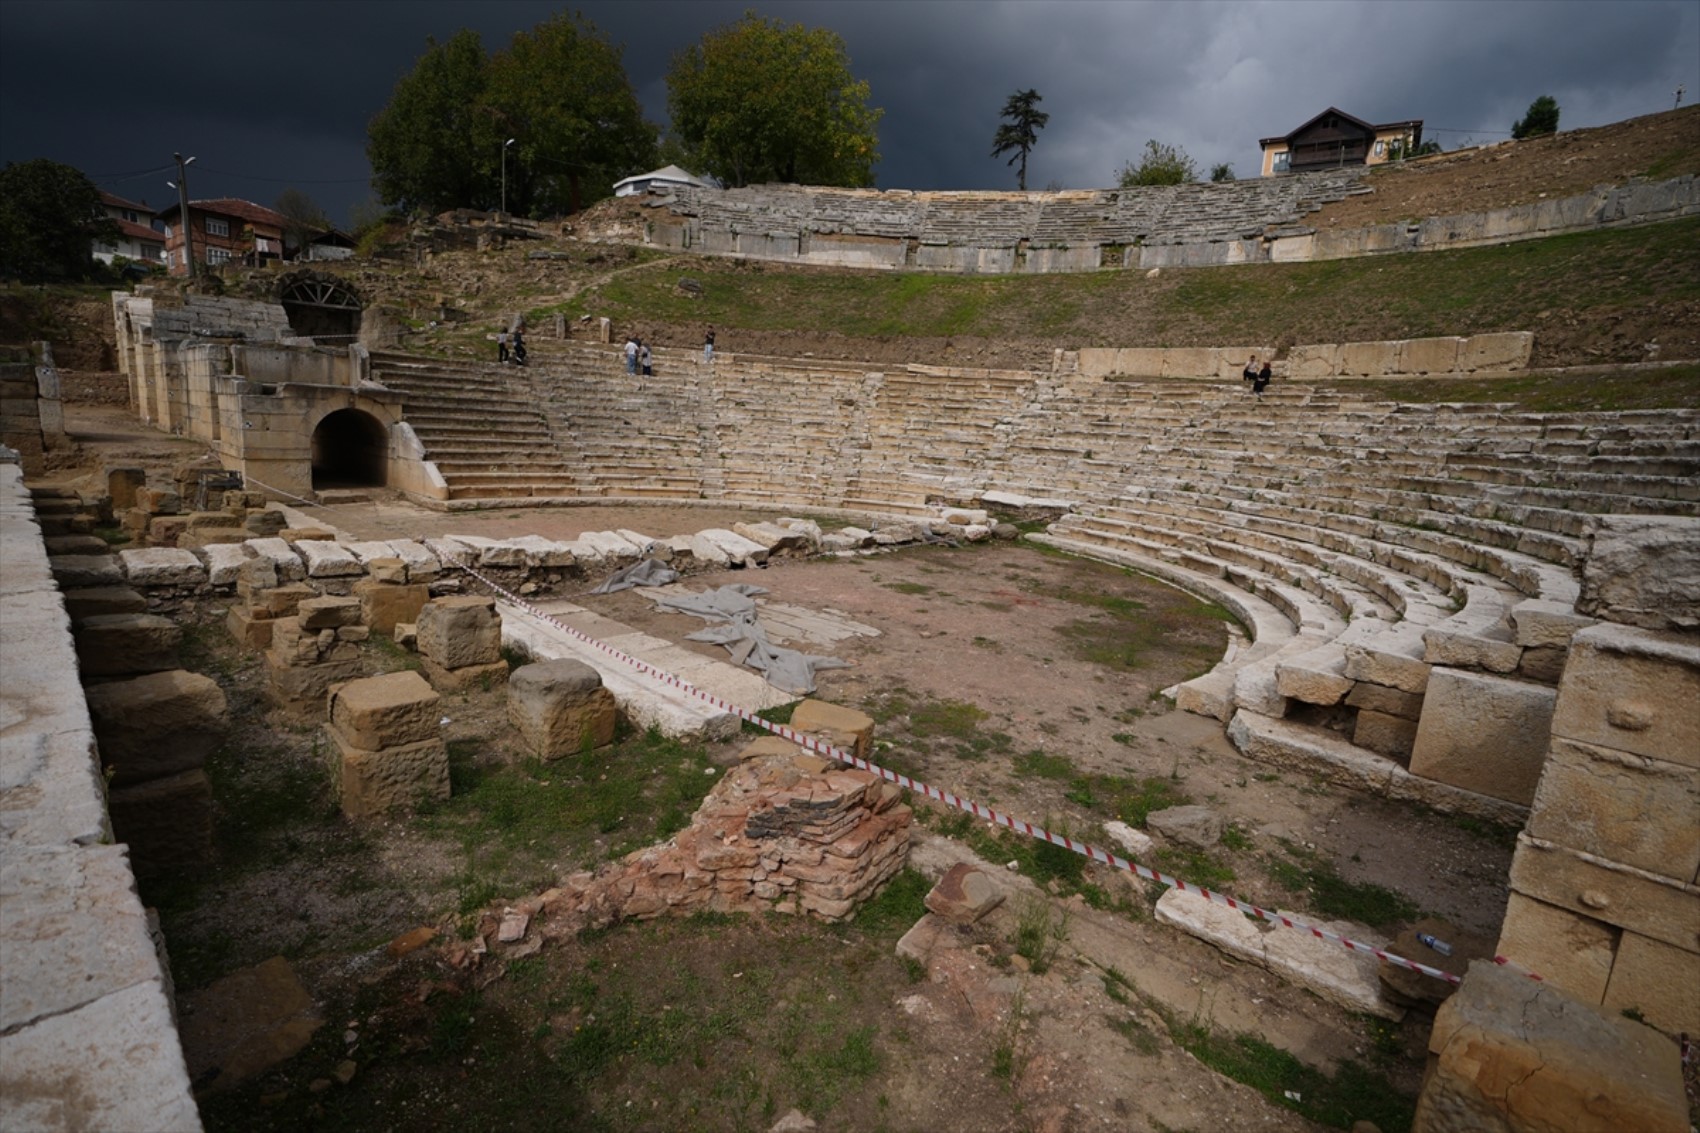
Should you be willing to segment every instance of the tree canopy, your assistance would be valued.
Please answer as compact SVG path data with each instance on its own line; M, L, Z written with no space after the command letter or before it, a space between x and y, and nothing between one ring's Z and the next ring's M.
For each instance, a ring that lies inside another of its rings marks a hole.
M313 238L331 227L330 222L321 208L309 194L297 188L291 187L282 191L274 204L274 210L285 218L283 235L286 251L294 254L307 245Z
M368 151L380 200L395 209L435 211L458 207L493 209L502 206L505 164L507 209L521 215L570 211L611 192L613 181L650 167L655 157L656 128L645 121L617 49L583 16L560 14L516 35L507 49L487 56L476 33L464 29L442 44L433 41L368 128Z
M69 281L88 278L97 270L92 255L94 241L113 245L121 238L117 225L104 211L97 188L79 169L40 157L20 163L8 163L0 172L0 276L31 282Z
M667 78L673 132L694 172L711 174L730 187L772 181L853 187L871 186L878 156L876 127L884 111L868 106L869 84L854 78L843 40L833 31L765 19L751 12L735 23L706 32L701 41L675 54Z
M1524 117L1513 125L1511 133L1514 139L1521 140L1557 132L1560 115L1560 108L1555 99L1548 95L1543 95L1536 98L1530 105Z
M1005 120L998 128L994 137L994 145L990 156L995 157L1014 151L1007 164L1014 165L1019 161L1018 178L1018 189L1025 192L1028 154L1036 144L1038 131L1046 126L1050 115L1035 108L1042 98L1033 88L1010 95L1000 116Z
M1197 170L1193 159L1180 147L1162 143L1153 139L1148 141L1137 165L1130 161L1118 172L1118 185L1123 188L1180 184L1197 180Z

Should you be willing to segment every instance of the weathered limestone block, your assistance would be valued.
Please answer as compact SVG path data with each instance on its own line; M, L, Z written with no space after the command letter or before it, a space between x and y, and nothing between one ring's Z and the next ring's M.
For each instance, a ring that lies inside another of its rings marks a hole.
M814 737L862 759L867 759L871 750L874 720L860 711L810 698L798 704L792 715L791 728Z
M74 632L79 668L84 676L120 676L154 672L177 668L177 651L181 636L181 629L168 619L148 614L112 614L87 618Z
M1553 723L1553 734L1691 767L1700 766L1700 643L1623 626L1602 624L1580 631L1573 637L1563 680L1563 696Z
M282 582L300 581L306 577L305 564L284 539L276 537L266 537L246 540L245 545L259 557L270 561L276 569L278 580Z
M1425 693L1429 677L1429 667L1423 659L1425 649L1422 626L1401 624L1384 630L1367 639L1346 644L1345 676L1354 681L1364 681L1416 694Z
M362 608L359 599L353 597L335 596L327 596L301 600L296 611L304 631L316 631L328 628L332 629L360 624Z
M238 583L243 566L252 561L247 548L243 544L219 542L207 545L202 550L207 562L207 582L214 586L232 586Z
M351 681L332 687L329 693L329 720L352 747L374 751L393 746L440 738L440 695L417 673L409 670Z
M327 539L304 539L298 537L293 545L306 563L307 577L323 578L363 574L358 558L344 547Z
M1146 825L1168 840L1201 849L1210 849L1220 841L1223 825L1221 816L1207 807L1199 805L1181 805L1153 811L1147 816Z
M1400 342L1395 341L1364 342L1344 343L1339 346L1339 373L1346 376L1379 377L1393 373L1397 368Z
M1691 630L1700 626L1700 526L1693 518L1672 516L1600 516L1595 521L1590 553L1586 559L1577 611L1607 620L1652 629Z
M109 791L109 805L115 838L129 845L137 868L200 864L210 859L212 848L212 791L204 771L198 768Z
M136 492L146 484L146 473L142 468L124 467L107 470L108 494L115 512L121 512L136 506Z
M1515 631L1517 644L1526 648L1555 647L1567 647L1574 633L1596 623L1596 619L1576 612L1570 604L1531 598L1518 603L1511 609L1510 618Z
M215 1091L232 1087L302 1051L324 1019L287 961L279 955L252 967L241 969L182 997L179 1033L189 1073L194 1081L209 1080L209 1089Z
M1569 994L1591 1005L1603 1002L1621 931L1599 920L1542 902L1513 891L1510 897L1496 952L1533 971Z
M925 905L934 914L953 924L970 924L979 920L1003 901L1003 895L982 871L964 862L958 862L950 868L926 896Z
M54 557L72 555L104 555L110 552L110 547L105 540L93 535L83 534L70 534L64 535L43 537L43 543L48 555Z
M513 671L508 681L508 714L526 750L543 759L555 759L613 743L618 710L611 692L603 687L600 673L584 662L562 659L525 665Z
M1686 766L1554 736L1537 791L1527 829L1531 835L1681 881L1692 881L1700 871L1700 767Z
M1403 1019L1406 1010L1385 997L1377 974L1377 962L1372 955L1347 950L1339 945L1292 929L1278 928L1267 931L1237 911L1216 904L1199 894L1171 888L1161 895L1154 910L1159 923L1172 925L1222 950L1269 969L1308 988L1325 999L1355 1011L1362 1011L1395 1021ZM1363 926L1342 922L1321 922L1332 931L1380 947L1385 942Z
M1464 340L1456 336L1405 340L1401 348L1398 370L1407 374L1449 373L1457 371L1461 345Z
M734 523L732 531L763 546L771 555L808 551L808 543L803 533L766 522L748 523Z
M1418 1105L1412 1133L1462 1133L1557 1129L1606 1133L1632 1129L1647 1133L1684 1133L1688 1125L1680 1062L1675 1045L1651 1028L1580 1002L1551 985L1483 960L1474 962L1457 992L1439 1009L1429 1043L1430 1067Z
M215 680L183 670L173 670L89 686L86 697L103 763L114 787L122 787L200 767L224 739L227 727L226 699Z
M1360 682L1347 696L1345 702L1349 706L1415 721L1422 715L1423 696L1384 686Z
M126 583L116 557L109 555L50 556L48 563L54 579L60 589L122 586Z
M1700 942L1690 942L1696 947L1680 948L1625 931L1618 946L1602 1006L1608 1012L1637 1011L1646 1023L1670 1034L1700 1034Z
M399 558L389 556L366 559L364 564L368 574L368 581L387 584L404 584L408 581L406 563Z
M1353 744L1407 763L1410 757L1415 743L1418 728L1417 721L1361 708L1354 723Z
M1533 331L1477 334L1463 339L1459 349L1458 368L1465 371L1513 371L1525 369L1531 359L1534 337Z
M1515 674L1526 679L1554 685L1560 681L1568 656L1568 649L1560 647L1536 647L1525 649Z
M758 566L765 562L768 556L767 548L730 530L710 528L702 531L697 534L719 549L733 565Z
M233 640L244 648L250 650L267 650L272 643L273 621L263 609L257 612L249 607L236 605L231 607L226 616L226 628Z
M1289 379L1309 379L1331 377L1339 373L1339 346L1332 344L1294 345L1287 360L1286 374Z
M500 621L493 598L478 596L452 596L430 600L420 610L417 622L418 647L421 655L443 669L456 669L471 666L487 666L500 661L501 632Z
M134 494L135 506L152 515L174 515L180 511L182 504L180 496L175 490L152 488L145 485L136 487Z
M156 546L171 548L175 547L177 540L187 529L187 518L180 515L163 515L152 517L147 524L145 531L145 539Z
M1552 688L1482 674L1439 668L1432 671L1412 752L1410 770L1416 775L1523 805L1531 803L1546 751L1556 694Z
M64 604L72 623L76 624L91 617L115 614L146 612L146 602L142 595L129 587L96 587L63 591Z
M422 582L406 583L380 581L375 572L372 577L356 581L353 586L353 593L360 603L362 621L376 632L393 636L397 623L415 623L421 610L430 599L428 584Z
M332 772L344 815L356 819L379 816L393 809L410 809L422 801L447 799L450 795L448 750L440 738L393 746L373 751L352 746L333 724L325 729L331 740Z
M1345 657L1343 648L1331 644L1278 665L1276 669L1276 690L1279 696L1322 706L1337 704L1351 692L1356 683L1344 676Z
M292 583L261 590L255 596L256 610L263 610L268 617L280 619L297 616L301 602L317 598L318 592L303 583Z
M421 671L434 688L444 692L462 692L477 688L485 690L495 687L508 678L509 668L505 660L450 669L442 666L429 657L421 655Z
M187 517L187 531L198 531L210 529L225 529L236 530L241 528L241 520L227 511L190 512Z
M164 547L121 550L118 555L131 586L195 586L207 581L206 568L191 551Z
M1680 948L1693 949L1700 936L1700 887L1531 837L1526 833L1520 834L1510 873L1510 888L1532 898Z
M1427 664L1479 669L1496 673L1511 673L1517 668L1523 652L1522 647L1510 639L1509 632L1492 630L1481 633L1462 632L1441 627L1427 629L1423 638L1425 647L1424 660Z
M1201 378L1214 376L1218 367L1218 353L1214 347L1171 347L1164 350L1161 365L1163 377L1176 378Z

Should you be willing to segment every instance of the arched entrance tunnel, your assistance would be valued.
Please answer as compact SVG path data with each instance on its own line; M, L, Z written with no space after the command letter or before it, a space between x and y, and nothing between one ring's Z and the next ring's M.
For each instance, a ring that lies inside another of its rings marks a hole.
M385 426L370 414L354 409L341 409L326 415L314 429L311 443L312 486L315 491L330 488L385 486L388 455L388 436Z
M360 333L363 304L360 295L351 285L337 277L304 270L284 278L280 283L278 295L294 334L319 340L326 344L355 341Z

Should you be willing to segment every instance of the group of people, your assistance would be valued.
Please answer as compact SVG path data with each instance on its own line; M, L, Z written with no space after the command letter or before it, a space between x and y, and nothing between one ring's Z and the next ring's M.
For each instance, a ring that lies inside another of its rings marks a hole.
M497 333L498 363L511 363L522 366L526 365L527 353L522 330L516 326L512 331L501 331Z
M1256 355L1251 355L1243 371L1243 379L1247 382L1252 383L1252 391L1259 399L1272 379L1272 365L1267 361L1263 362L1260 368Z
M651 351L649 346L633 334L628 334L623 350L627 375L653 376ZM708 326L705 335L703 349L703 361L706 365L713 362L716 334L713 326Z

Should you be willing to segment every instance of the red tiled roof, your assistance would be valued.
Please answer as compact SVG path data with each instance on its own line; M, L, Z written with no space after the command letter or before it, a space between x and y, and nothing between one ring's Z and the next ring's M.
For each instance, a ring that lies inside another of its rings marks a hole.
M129 209L142 214L152 215L154 210L144 203L137 202L126 199L101 189L98 193L103 204L111 207Z
M165 235L145 225L119 219L114 221L122 234L132 239L156 243L163 246L166 241Z
M245 200L229 198L191 200L190 205L191 210L239 219L249 223L282 229L287 223L287 218L271 209ZM162 211L161 216L173 216L179 211L179 206L173 205Z

